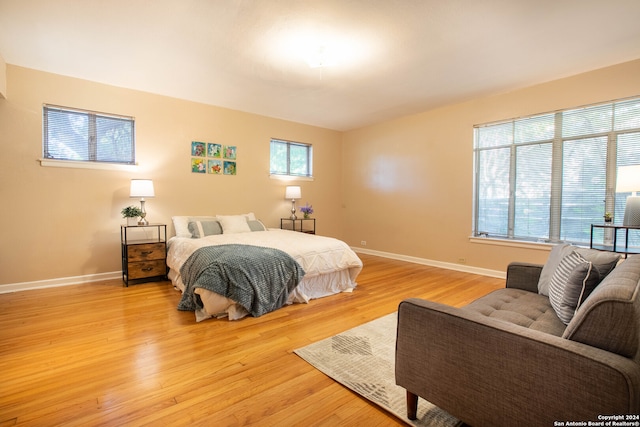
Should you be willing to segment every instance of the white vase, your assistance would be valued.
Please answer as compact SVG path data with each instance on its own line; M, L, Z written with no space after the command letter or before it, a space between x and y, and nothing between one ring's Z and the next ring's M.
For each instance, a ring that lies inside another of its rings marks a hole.
M128 217L127 220L127 225L130 226L136 226L138 222L137 218L135 217Z

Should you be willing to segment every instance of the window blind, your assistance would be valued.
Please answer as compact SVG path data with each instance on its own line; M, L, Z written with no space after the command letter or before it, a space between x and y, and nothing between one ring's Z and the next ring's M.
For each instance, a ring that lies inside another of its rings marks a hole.
M583 244L589 242L591 223L602 223L604 211L614 211L615 223L621 223L627 194L615 194L616 170L621 166L640 164L640 98L624 100L548 113L496 123L475 126L474 133L475 180L474 199L474 234L521 240L564 241Z
M134 119L130 117L112 115L57 106L45 105L43 109L43 156L48 159L101 162L129 164L135 164L135 126Z

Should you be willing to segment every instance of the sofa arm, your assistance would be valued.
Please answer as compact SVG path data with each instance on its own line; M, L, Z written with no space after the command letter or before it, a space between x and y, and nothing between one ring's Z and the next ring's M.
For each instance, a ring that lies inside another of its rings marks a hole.
M553 421L598 421L599 414L629 414L640 413L640 375L638 366L633 360L576 342L485 316L475 312L418 299L409 299L400 303L398 314L395 375L397 384L407 390L408 403L414 395L422 397L470 425L554 425Z
M507 288L517 288L537 293L538 291L537 285L544 265L519 262L514 262L509 264L507 268L506 285Z

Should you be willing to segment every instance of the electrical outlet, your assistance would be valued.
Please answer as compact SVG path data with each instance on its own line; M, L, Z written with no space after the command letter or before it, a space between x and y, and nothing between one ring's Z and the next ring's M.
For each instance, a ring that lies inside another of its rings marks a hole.
M458 258L458 263L462 264L466 264L466 258Z
M361 246L366 246L367 242L364 240L363 240L360 242Z

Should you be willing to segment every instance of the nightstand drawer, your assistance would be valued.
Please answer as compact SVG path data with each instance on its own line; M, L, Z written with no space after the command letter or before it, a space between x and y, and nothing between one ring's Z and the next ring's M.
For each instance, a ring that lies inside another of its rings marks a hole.
M128 261L133 262L151 260L164 260L166 256L165 250L165 245L164 241L159 243L155 243L132 245L128 245Z
M136 262L128 264L128 279L136 279L159 276L164 276L166 273L166 264L164 258L160 260Z

